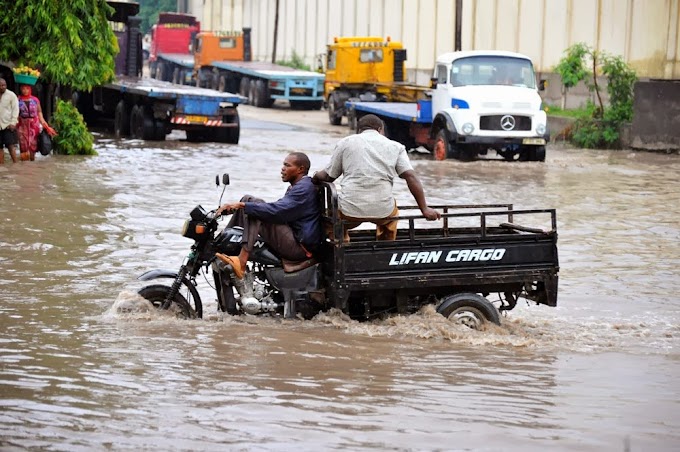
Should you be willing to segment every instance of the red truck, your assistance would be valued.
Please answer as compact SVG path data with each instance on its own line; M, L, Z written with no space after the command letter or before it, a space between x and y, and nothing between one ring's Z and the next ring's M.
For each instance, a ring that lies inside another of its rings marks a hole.
M195 36L200 32L200 23L194 16L180 13L160 12L157 24L152 27L151 38L151 46L149 58L149 68L151 77L159 80L182 84L186 77L191 77L191 71L185 71L187 63L193 66L193 58L191 46Z

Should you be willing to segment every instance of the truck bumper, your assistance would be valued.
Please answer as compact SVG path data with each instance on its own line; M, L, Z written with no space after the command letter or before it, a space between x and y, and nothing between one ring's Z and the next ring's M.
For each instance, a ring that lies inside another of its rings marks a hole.
M455 143L468 144L482 144L492 146L521 145L534 145L539 146L547 144L549 137L501 137L493 136L495 137L472 136L458 134L455 138Z

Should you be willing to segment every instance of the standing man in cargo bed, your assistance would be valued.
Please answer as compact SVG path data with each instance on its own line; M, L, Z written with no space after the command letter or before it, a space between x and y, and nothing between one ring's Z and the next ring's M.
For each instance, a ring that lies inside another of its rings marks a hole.
M411 165L404 145L384 137L384 125L381 119L375 115L369 114L360 118L358 125L358 134L344 138L337 143L329 164L325 169L315 173L312 179L314 183L331 182L343 175L339 200L340 217L349 222L344 229L344 241L349 241L348 229L357 228L362 222L371 222L377 225L376 240L395 240L397 232L397 220L393 220L399 213L392 191L394 177L398 176L406 181L408 187L423 215L426 219L432 221L440 218L440 213L427 206L422 185Z

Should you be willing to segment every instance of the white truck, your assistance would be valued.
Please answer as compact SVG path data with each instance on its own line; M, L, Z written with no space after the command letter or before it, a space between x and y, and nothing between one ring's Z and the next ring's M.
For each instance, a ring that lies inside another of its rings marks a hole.
M435 159L442 160L449 158L468 160L487 154L490 148L506 160L545 161L545 146L550 137L546 117L538 91L544 89L544 80L537 84L532 62L529 57L518 53L503 51L460 51L447 53L438 57L433 73L430 98L413 103L347 102L351 125L355 126L361 116L374 113L385 122L386 136L404 144L408 149L423 146L432 152Z

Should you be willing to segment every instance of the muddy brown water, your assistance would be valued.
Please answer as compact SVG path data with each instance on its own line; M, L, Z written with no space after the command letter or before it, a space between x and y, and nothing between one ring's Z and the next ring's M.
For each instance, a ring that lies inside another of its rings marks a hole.
M1 449L92 450L586 450L680 450L680 313L678 271L680 264L680 160L677 156L551 148L546 163L442 162L413 157L431 203L512 203L521 208L557 208L561 266L558 308L521 304L502 319L504 325L479 332L451 324L428 308L410 316L359 324L333 312L307 322L220 317L206 281L199 280L206 314L202 321L182 321L154 312L122 313L115 308L134 300L138 275L151 268L178 268L191 243L178 232L192 206L216 207L221 193L214 185L214 174L229 171L232 182L223 200L237 200L244 192L275 200L287 188L279 179L280 164L289 150L307 151L316 170L328 162L334 142L344 134L244 119L241 145L189 144L176 132L164 143L120 142L98 134L96 158L52 156L0 168L0 439ZM395 184L400 202L411 202L404 182Z

